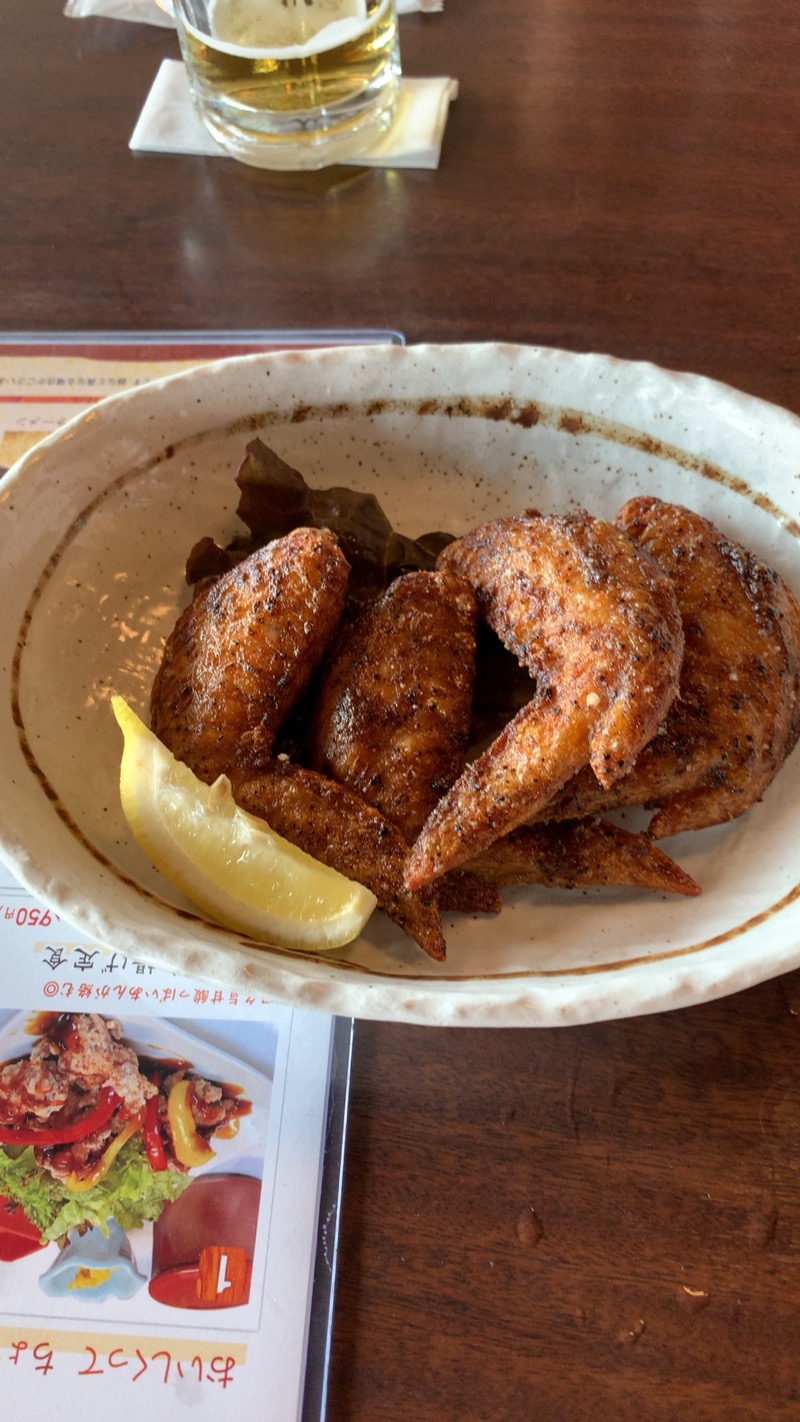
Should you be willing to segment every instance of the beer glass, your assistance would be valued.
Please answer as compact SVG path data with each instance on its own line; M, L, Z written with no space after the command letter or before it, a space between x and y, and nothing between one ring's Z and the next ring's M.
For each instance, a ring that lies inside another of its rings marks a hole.
M371 147L390 124L401 70L395 0L173 0L175 19L194 103L206 127L226 151L247 164L270 169L313 169L356 158Z

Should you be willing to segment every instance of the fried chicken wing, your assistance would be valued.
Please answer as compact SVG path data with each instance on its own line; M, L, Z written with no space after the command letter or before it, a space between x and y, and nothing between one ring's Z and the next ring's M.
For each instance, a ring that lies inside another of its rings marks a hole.
M535 695L480 757L469 765L431 813L414 846L406 871L406 884L414 889L467 862L498 838L535 816L571 776L588 763L599 783L607 787L626 774L663 719L677 689L683 646L681 623L670 581L627 535L606 522L581 512L567 516L532 516L500 519L481 526L442 550L438 564L467 578L477 593L479 612L536 679Z
M457 911L463 913L480 913L496 915L502 911L502 897L498 885L490 875L478 875L465 870L454 870L437 881L434 887L439 908L443 911Z
M680 506L643 496L626 503L617 518L622 528L651 554L674 583L686 637L679 693L660 732L641 753L630 776L605 792L582 771L546 810L546 817L570 818L624 804L640 804L656 810L649 829L656 838L722 823L738 817L760 798L796 743L800 729L800 606L782 579L704 518Z
M317 859L371 889L381 909L409 935L433 959L444 960L445 944L434 890L410 893L403 884L403 871L409 845L397 828L383 815L352 790L287 760L276 760L265 763L257 776L241 772L231 775L232 792L237 803L248 812L266 820L277 833Z
M326 663L317 693L308 741L310 766L359 792L413 840L436 803L464 768L468 743L475 667L476 603L469 583L449 572L412 572L396 579L385 592L344 629Z
M692 877L652 843L647 835L632 832L604 820L589 819L580 821L521 826L483 851L468 867L476 877L486 876L495 885L535 884L564 888L622 885L693 896L702 892Z
M349 568L333 534L326 530L298 529L255 553L215 581L201 585L169 636L151 694L151 726L161 741L201 779L210 783L220 774L247 768L254 770L271 754L279 727L309 681L336 632L345 602Z
M476 602L469 583L447 571L416 571L398 577L386 591L344 628L325 663L306 740L310 766L357 791L396 825L411 843L432 809L464 768L469 738L476 657ZM460 872L440 882L439 905L462 911L498 913L501 907L500 894L485 880Z

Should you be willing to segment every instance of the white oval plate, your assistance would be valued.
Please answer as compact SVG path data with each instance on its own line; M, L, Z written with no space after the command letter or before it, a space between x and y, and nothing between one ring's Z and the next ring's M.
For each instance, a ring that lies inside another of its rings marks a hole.
M795 863L800 833L800 754L793 755L761 803L733 825L671 840L664 846L702 884L702 897L690 900L623 890L510 890L499 918L447 917L448 961L437 965L378 913L360 939L340 953L312 957L261 947L206 921L149 866L126 830L117 795L120 738L108 702L119 691L145 716L164 637L189 594L183 576L185 555L198 537L209 533L224 543L237 531L235 475L248 440L258 434L318 486L345 485L375 493L401 532L464 531L480 520L530 507L562 512L579 504L608 517L633 493L650 493L685 503L745 543L799 589L800 421L788 413L707 380L600 356L496 345L359 348L234 358L107 399L34 449L0 483L3 561L0 580L0 850L24 885L88 935L154 964L215 983L254 988L282 1002L348 1015L444 1025L547 1025L595 1020L673 1008L735 991L800 965L800 887Z

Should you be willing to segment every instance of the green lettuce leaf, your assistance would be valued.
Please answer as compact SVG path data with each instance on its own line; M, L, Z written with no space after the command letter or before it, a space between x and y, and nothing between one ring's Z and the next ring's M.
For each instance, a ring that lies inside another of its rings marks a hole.
M175 1199L190 1182L190 1176L173 1170L153 1171L147 1160L140 1137L134 1136L123 1146L104 1179L87 1191L73 1192L37 1165L31 1145L19 1151L0 1148L0 1194L17 1203L40 1232L43 1241L58 1241L74 1228L97 1226L108 1235L108 1221L114 1219L122 1230L135 1229L158 1218L165 1203Z

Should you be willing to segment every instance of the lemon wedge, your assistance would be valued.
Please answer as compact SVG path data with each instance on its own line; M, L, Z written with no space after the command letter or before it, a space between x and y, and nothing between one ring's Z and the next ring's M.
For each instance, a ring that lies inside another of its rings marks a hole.
M120 794L124 815L138 844L164 876L214 919L228 927L275 946L315 951L340 947L356 938L377 904L371 891L329 868L273 832L266 823L236 806L225 775L208 787L170 753L120 695L112 697L112 707L124 739L120 773Z

